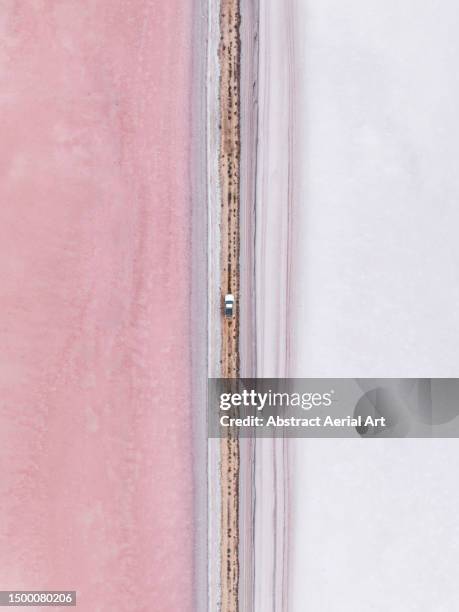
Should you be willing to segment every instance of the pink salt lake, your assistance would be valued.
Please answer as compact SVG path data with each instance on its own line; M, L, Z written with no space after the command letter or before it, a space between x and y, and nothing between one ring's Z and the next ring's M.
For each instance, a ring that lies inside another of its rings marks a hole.
M79 610L87 612L188 612L192 606L192 481L189 406L189 228L190 220L189 173L192 3L179 0L30 0L18 2L8 0L0 6L0 195L0 589L77 589Z

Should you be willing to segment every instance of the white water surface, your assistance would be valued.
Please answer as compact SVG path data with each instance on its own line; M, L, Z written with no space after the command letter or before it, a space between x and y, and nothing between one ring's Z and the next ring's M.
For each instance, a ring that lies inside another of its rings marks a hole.
M292 376L457 377L459 372L459 113L459 7L458 2L426 0L294 0L294 60L295 77L293 173L294 205L291 308Z
M267 98L261 100L259 169L260 198L258 269L259 339L268 338L270 325L279 336L279 352L259 358L269 373L268 361L285 354L288 375L298 377L457 377L459 373L459 35L459 4L451 0L290 0L276 4L259 0L269 36L260 37L260 55ZM455 440L294 440L289 445L289 550L287 594L275 609L291 612L453 612L458 609L459 591L454 573L459 561L459 494L455 483L459 465L459 443ZM282 283L287 289L286 307L276 306L284 297L262 289L273 284L278 270L269 261L279 250L279 235L284 251L278 258ZM288 319L288 348L280 337ZM291 217L287 228L284 213L288 204ZM283 222L266 224L277 215Z

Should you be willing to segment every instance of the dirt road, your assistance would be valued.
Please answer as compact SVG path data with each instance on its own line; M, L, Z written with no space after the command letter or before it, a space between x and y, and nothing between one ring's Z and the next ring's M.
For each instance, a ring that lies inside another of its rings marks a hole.
M235 315L231 318L222 320L221 357L221 376L225 378L237 378L239 374L239 268L240 234L239 220L240 176L240 44L239 27L240 21L239 0L221 0L220 29L221 34L219 51L220 65L220 157L221 221L221 281L222 303L225 293L232 293L235 298ZM239 441L235 438L229 437L221 441L221 489L222 493L221 540L221 612L238 612L239 565L238 551L239 537L238 502L239 480Z

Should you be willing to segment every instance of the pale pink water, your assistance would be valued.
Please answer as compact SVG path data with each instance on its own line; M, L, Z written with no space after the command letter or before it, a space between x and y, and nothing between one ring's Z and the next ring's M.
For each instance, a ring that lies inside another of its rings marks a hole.
M0 589L77 589L80 611L127 611L188 612L192 604L192 484L189 397L189 175L189 108L191 73L191 2L180 0L30 0L18 3L12 0L0 4L0 524Z

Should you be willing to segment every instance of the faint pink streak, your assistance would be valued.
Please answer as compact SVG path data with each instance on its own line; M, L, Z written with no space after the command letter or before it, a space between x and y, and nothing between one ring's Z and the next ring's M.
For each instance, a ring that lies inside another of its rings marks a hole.
M192 608L192 485L189 395L190 376L189 365L189 131L191 2L180 0L32 0L1 3L0 14L0 589L77 589L80 611L123 611L186 612Z

